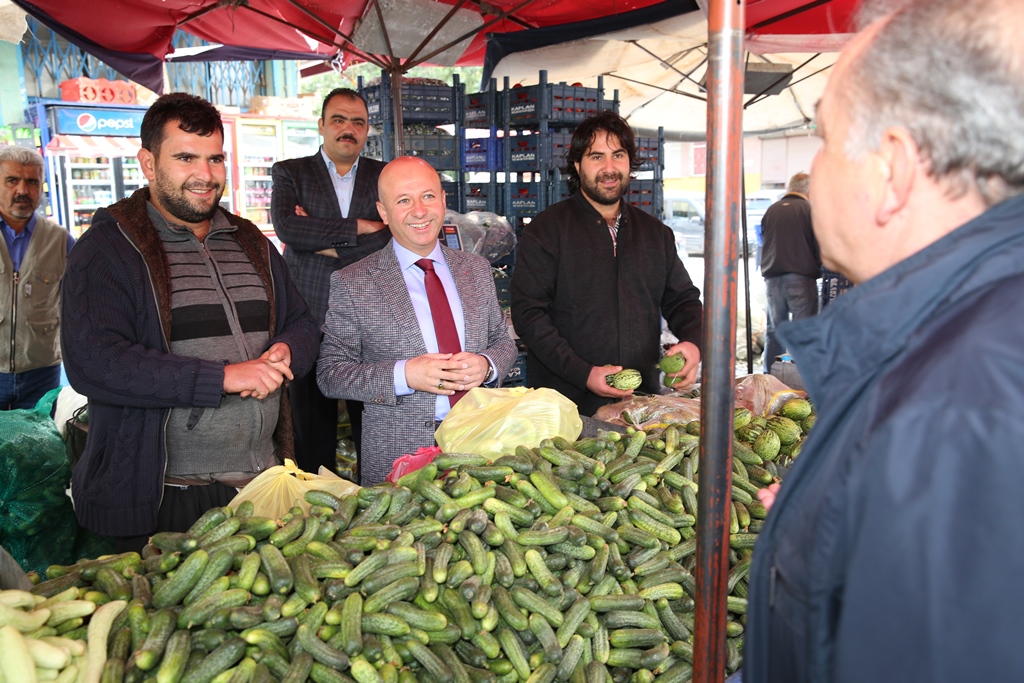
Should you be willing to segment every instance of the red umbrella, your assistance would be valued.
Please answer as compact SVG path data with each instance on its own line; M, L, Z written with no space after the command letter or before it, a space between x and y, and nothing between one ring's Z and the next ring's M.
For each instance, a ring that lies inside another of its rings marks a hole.
M70 2L64 0L13 0L16 4L62 35L131 78L159 92L160 62L181 59L196 60L336 57L372 62L397 75L422 62L472 64L483 63L487 35L511 33L547 27L563 27L608 17L620 18L647 8L658 9L662 17L695 11L700 0L373 0L117 0ZM747 0L748 40L848 33L854 0ZM184 57L174 54L173 35L179 28L216 46Z

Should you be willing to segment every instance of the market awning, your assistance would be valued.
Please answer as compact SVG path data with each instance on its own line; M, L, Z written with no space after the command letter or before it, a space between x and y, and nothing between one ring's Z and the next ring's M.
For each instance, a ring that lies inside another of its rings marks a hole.
M57 134L46 145L47 152L53 154L68 154L86 157L117 157L136 156L141 146L139 138L118 136L84 136L65 134Z

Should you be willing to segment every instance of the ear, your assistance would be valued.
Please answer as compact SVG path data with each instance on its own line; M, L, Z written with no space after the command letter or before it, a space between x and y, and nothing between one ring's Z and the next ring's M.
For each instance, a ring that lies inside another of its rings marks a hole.
M323 136L324 132L324 120L322 116L318 121L318 131L321 136Z
M387 225L388 221L384 205L379 201L377 201L376 204L377 209L382 221Z
M151 151L140 147L140 149L136 156L142 171L147 180L153 182L155 178L155 157Z
M878 151L881 191L881 200L876 209L876 220L879 225L886 225L907 206L916 182L920 182L921 164L922 160L920 151L907 130L902 128L892 128L884 131Z

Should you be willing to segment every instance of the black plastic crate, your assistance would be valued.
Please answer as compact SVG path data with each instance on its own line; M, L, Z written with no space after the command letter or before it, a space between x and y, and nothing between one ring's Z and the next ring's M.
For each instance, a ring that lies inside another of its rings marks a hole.
M501 102L501 93L495 90L482 91L484 92L470 93L465 94L463 120L465 126L471 128L483 128L498 127L504 125Z
M501 214L503 208L501 187L496 183L466 183L463 195L463 204L465 212L474 211L486 211Z
M454 123L459 120L462 85L452 86L402 83L402 115L404 123L418 122L431 123ZM395 120L390 77L383 73L379 84L359 88L367 103L369 122L374 125Z
M523 171L561 169L565 163L565 155L571 143L572 133L549 132L544 134L518 135L509 137L510 154L505 168L510 171Z
M562 83L554 84L541 83L537 85L516 87L507 91L506 114L511 125L531 125L544 121L557 125L574 125L583 121L589 115L605 109L618 110L618 101L604 98L602 89Z
M634 179L630 183L624 197L625 201L647 213L660 218L663 210L663 193L661 180L640 180Z
M426 161L434 168L438 170L457 170L459 166L459 159L457 155L457 148L458 138L447 135L405 135L405 149L407 155L420 157Z
M463 139L462 143L463 157L463 170L470 171L495 171L503 169L503 140L493 134L488 137Z
M635 141L637 158L641 160L639 171L658 170L664 167L663 139L655 137L636 137Z
M528 386L527 377L526 356L526 352L520 352L517 356L516 360L513 366L502 383L502 386L508 387L523 386Z

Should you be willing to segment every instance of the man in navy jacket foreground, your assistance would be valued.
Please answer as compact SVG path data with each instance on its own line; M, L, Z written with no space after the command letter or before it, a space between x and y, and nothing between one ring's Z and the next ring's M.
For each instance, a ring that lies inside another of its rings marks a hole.
M818 421L771 509L754 554L745 648L744 683L826 681L857 683L1024 680L1024 652L1019 639L1024 583L1013 579L1024 569L1024 546L1019 541L1024 499L1020 492L1024 422L1024 96L1024 15L1018 0L909 0L856 35L841 55L818 107L818 129L824 141L811 170L812 221L825 267L838 271L857 284L819 316L780 327L780 337L795 359L818 412Z

